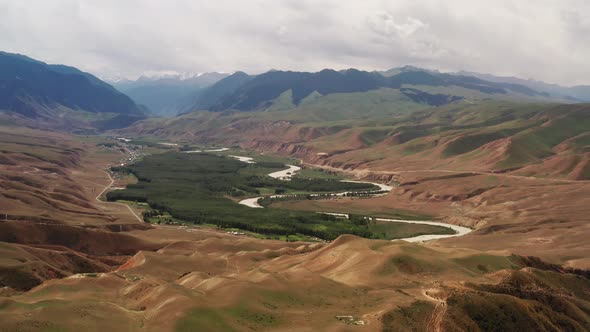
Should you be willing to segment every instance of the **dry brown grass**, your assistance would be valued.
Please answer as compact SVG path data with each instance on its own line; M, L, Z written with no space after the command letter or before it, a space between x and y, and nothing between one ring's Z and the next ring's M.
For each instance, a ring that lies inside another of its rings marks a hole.
M429 313L417 314L415 322L410 308L417 301L432 301L423 291L436 288L439 293L456 297L474 290L464 284L499 284L523 266L506 256L485 254L471 250L432 248L401 242L379 241L343 236L329 244L290 243L260 240L223 234L166 227L135 233L146 238L170 237L184 239L170 244L156 252L141 251L114 272L49 281L27 293L13 296L4 300L0 316L7 328L40 322L64 329L98 330L108 328L132 331L181 331L199 329L222 331L239 331L260 330L345 331L360 328L338 319L337 315L349 315L368 324L361 329L368 331L383 330L382 316L399 309L408 319L391 322L388 317L387 323L401 330L427 322ZM436 319L439 325L458 324L455 317L462 311L461 307L453 307L451 319L445 313ZM511 295L516 304L520 301L518 295ZM504 271L504 277L498 279L499 271ZM113 315L114 319L97 319ZM29 312L26 317L19 314Z

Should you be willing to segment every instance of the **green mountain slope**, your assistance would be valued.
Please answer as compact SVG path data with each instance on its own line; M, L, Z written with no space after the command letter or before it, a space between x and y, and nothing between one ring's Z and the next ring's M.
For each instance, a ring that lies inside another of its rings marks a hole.
M548 95L519 84L486 81L472 76L454 75L424 70L412 67L405 67L399 70L382 73L361 71L354 69L339 71L327 69L317 72L270 71L263 74L246 78L245 74L241 75L245 78L239 82L232 76L233 82L237 84L221 93L215 93L213 98L208 97L209 91L203 91L202 98L209 98L210 102L200 104L192 109L207 109L213 111L237 110L244 111L264 110L270 108L276 99L290 92L290 102L294 105L299 105L309 97L317 94L325 96L335 94L364 93L384 89L395 89L415 102L432 106L443 106L466 98L493 99L535 100L548 99ZM230 78L223 80L219 83L228 83Z

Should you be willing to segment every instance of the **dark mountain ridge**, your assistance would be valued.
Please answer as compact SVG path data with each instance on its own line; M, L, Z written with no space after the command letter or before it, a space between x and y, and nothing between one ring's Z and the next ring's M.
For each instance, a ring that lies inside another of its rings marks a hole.
M11 116L19 118L28 125L57 128L67 131L81 129L101 129L121 128L145 117L140 106L134 103L129 97L92 75L81 71L75 68L63 65L51 65L30 58L23 55L0 52L0 111ZM82 111L95 114L91 116L82 115Z
M138 115L142 114L141 109L127 96L119 92L110 85L87 73L82 72L75 68L62 65L49 65L22 55L0 52L0 109L11 111L30 117L36 117L39 106L50 108L63 106L73 110L82 110L95 113L112 113Z
M196 110L203 110L212 108L236 92L241 87L255 77L253 77L243 72L235 72L235 73L223 79L200 93L191 105L187 105L184 109L182 113L187 113Z
M407 88L406 85L415 86L450 87L455 86L492 95L515 93L531 97L546 96L545 94L519 84L494 82L486 81L472 76L454 75L422 70L412 67L405 67L389 77L378 72L369 72L352 69L341 71L326 69L316 73L285 71L272 71L242 80L238 88L224 90L225 94L217 94L206 103L197 103L192 109L207 109L213 111L221 111L233 109L243 111L252 111L265 108L286 91L291 91L293 104L297 105L306 97L315 92L324 95L339 93L346 93L365 92L382 88L398 89L405 95L414 100L418 100L432 106L439 106L446 103L453 102L463 98L456 96L430 93ZM209 91L216 91L219 85L226 85L229 80L236 80L231 76L213 85L208 91L204 91L201 98L207 98ZM420 97L417 97L419 91Z

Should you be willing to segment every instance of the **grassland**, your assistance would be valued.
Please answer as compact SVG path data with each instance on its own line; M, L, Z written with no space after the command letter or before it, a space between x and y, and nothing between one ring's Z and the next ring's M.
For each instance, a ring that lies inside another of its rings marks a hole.
M326 179L341 180L346 178L343 175L332 171L326 170L319 168L314 168L304 167L294 176L298 178L309 179Z

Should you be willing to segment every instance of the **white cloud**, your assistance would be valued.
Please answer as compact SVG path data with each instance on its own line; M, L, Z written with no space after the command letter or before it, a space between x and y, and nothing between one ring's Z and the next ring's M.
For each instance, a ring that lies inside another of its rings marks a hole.
M428 25L424 23L420 20L413 17L407 17L403 20L398 20L388 13L380 13L368 19L368 23L374 32L392 38L402 38L404 39L409 38L416 34L419 30L428 28Z
M583 0L484 0L480 1L458 0L367 0L361 1L325 0L173 0L164 2L159 0L51 0L0 0L0 49L11 52L20 52L47 62L69 64L105 77L135 77L148 72L197 72L242 70L254 73L270 69L317 70L324 68L339 68L381 69L408 64L448 70L468 70L541 79L564 84L590 84L590 66L587 61L590 56L590 2Z

